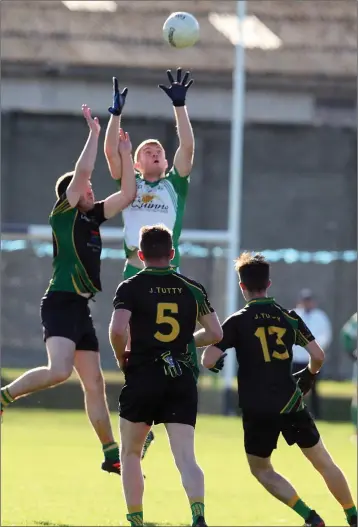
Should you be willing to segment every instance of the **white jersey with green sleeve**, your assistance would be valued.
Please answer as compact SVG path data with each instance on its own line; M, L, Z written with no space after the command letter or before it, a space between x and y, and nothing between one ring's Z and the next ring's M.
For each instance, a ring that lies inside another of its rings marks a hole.
M163 224L173 232L173 243L176 253L172 262L172 266L179 267L180 257L178 248L190 178L191 176L181 177L173 166L170 171L166 173L166 176L155 182L149 182L144 179L138 171L136 174L137 191L135 200L122 212L124 225L124 246L127 258L137 249L139 244L139 232L142 227L147 225L151 226L159 223Z

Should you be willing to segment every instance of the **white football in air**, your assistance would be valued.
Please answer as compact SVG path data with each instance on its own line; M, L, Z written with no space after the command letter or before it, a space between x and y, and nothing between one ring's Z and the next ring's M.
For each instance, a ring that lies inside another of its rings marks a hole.
M200 27L196 18L189 13L183 12L175 12L168 17L164 23L163 28L163 36L165 41L171 46L177 48L184 48L193 46L199 39L200 33Z

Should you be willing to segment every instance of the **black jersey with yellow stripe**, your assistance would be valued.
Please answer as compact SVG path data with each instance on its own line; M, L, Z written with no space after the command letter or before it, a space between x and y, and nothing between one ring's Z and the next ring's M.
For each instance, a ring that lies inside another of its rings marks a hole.
M52 228L53 246L53 275L50 281L48 291L65 291L74 292L79 294L88 293L94 294L101 291L100 273L102 242L99 227L106 219L104 215L104 202L96 202L91 210L87 212L82 212L76 207L71 207L65 194L63 194L56 203L49 217L49 222Z
M314 340L314 336L296 312L287 310L275 302L274 298L258 298L252 300L242 309L228 318L223 325L223 340L216 346L224 351L230 348L235 348L239 365L238 374L238 384L240 405L243 409L264 413L289 413L301 410L304 406L302 394L292 375L292 346L296 344L304 347L310 342Z
M113 301L114 309L124 309L131 312L130 326L131 342L131 364L144 364L157 358L165 351L170 351L173 357L191 367L196 378L199 372L196 350L193 338L198 318L214 311L210 304L204 287L199 283L176 272L171 268L163 268L147 267L136 275L121 283L118 287Z

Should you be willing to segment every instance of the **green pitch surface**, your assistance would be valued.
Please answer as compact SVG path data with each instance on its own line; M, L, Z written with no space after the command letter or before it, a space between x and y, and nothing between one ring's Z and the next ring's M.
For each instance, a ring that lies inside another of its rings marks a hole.
M39 410L18 410L14 407L6 410L2 427L2 525L73 526L128 525L125 519L126 511L122 494L120 477L101 472L100 465L102 460L101 449L83 413ZM300 526L303 522L297 515L266 493L249 473L243 449L243 438L240 419L200 416L197 428L197 458L206 475L206 508L208 524L214 526ZM190 525L190 510L168 447L164 427L155 427L156 439L143 463L146 475L144 511L147 525ZM274 454L274 465L295 485L300 496L323 516L328 526L345 525L341 509L327 491L324 483L302 456L296 447L289 448L281 440L279 451ZM351 440L352 428L348 425L321 423L319 427L325 442L335 459L348 476L353 492L357 495L356 468L356 446ZM117 429L117 417L112 415L113 426Z

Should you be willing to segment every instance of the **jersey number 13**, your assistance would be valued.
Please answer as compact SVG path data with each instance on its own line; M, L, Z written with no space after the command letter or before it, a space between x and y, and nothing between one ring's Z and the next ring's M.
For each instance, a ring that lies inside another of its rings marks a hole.
M281 360L285 360L289 359L289 354L287 349L282 339L286 332L285 328L273 326L269 326L268 328L263 327L259 327L254 334L260 341L261 346L265 362L271 362L271 357L275 359ZM284 351L280 352L269 348L266 332L267 331L269 336L276 336L276 345L284 349Z

